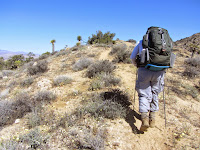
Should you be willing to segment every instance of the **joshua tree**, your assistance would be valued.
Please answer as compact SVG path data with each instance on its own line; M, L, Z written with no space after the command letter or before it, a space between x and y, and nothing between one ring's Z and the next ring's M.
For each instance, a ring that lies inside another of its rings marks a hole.
M52 42L52 53L54 53L54 43L57 41L53 39L53 40L50 41L51 44Z
M78 37L77 35L77 40L80 42L82 39L83 38L79 35Z

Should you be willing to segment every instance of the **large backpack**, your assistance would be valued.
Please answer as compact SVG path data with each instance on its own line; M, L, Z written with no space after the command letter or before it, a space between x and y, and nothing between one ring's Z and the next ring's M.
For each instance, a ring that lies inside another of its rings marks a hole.
M148 69L155 71L158 71L163 70L167 68L172 67L175 59L175 55L172 52L173 45L172 44L172 39L171 39L167 30L163 28L157 27L149 27L146 33L143 37L143 41L142 43L143 49L140 60L140 65L138 66L143 66Z

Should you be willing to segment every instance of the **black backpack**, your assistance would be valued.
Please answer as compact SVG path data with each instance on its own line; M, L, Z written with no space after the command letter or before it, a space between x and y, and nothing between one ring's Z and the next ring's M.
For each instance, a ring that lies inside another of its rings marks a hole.
M149 27L145 35L143 37L143 43L142 41L143 50L140 57L139 65L151 70L156 71L164 70L165 69L173 66L175 60L175 56L172 52L173 44L172 45L173 42L167 30L163 28L157 27Z

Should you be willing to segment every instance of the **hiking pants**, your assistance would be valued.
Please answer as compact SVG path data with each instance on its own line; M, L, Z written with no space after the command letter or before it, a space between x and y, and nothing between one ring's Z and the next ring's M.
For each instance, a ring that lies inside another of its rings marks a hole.
M138 70L138 79L136 82L136 89L138 93L139 99L139 112L146 112L150 111L154 112L159 110L158 98L158 94L164 89L164 77L165 71L151 71L143 67L140 67Z

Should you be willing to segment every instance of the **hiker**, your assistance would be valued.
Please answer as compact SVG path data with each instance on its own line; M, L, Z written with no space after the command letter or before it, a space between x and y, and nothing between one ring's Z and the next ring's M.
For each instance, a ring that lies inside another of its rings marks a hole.
M159 109L159 104L158 95L164 88L164 77L166 68L169 68L170 60L169 56L165 55L168 51L170 55L171 53L172 45L172 41L170 37L166 39L167 36L162 34L168 34L167 30L166 30L162 28L155 27L152 27L148 28L147 33L143 36L143 40L140 40L136 47L133 50L130 57L133 63L133 64L137 65L138 69L138 78L136 82L136 89L138 93L139 99L139 112L141 113L141 117L142 123L140 130L142 131L146 131L148 127L155 127L155 114ZM157 50L157 52L159 48L159 56L155 54L155 50ZM162 53L163 54L165 54L163 56L168 58L159 58ZM157 44L155 39L160 39L160 40ZM160 59L159 62L156 62L157 59ZM165 39L167 41L164 41L164 37ZM152 53L153 55L155 57L152 57ZM160 62L164 61L164 63ZM156 38L154 37L157 36Z

